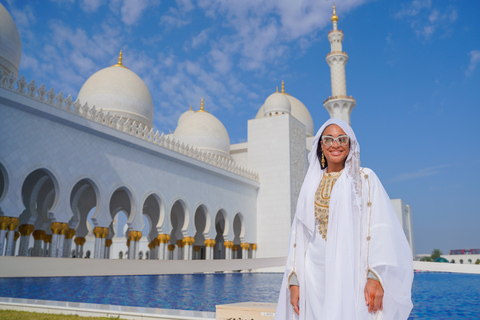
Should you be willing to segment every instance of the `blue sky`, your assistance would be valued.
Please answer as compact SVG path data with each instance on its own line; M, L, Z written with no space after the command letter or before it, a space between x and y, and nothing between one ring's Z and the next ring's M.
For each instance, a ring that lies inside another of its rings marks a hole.
M22 57L20 72L26 79L76 97L83 83L94 73L117 62L119 50L123 50L123 63L143 79L151 92L155 108L155 128L162 132L174 131L179 115L190 107L199 110L201 97L205 98L205 108L221 120L227 129L232 143L246 141L247 121L253 118L265 100L284 79L286 92L301 100L311 112L317 130L329 116L322 103L331 93L329 68L324 58L331 49L326 36L331 27L332 1L224 0L198 0L157 1L141 0L1 1L16 21L22 41ZM439 247L445 254L452 248L480 248L480 211L479 207L480 153L478 119L480 115L480 1L431 0L397 1L338 0L336 4L340 30L344 31L343 47L350 57L346 67L347 92L358 101L350 120L360 142L362 164L376 171L391 198L401 198L413 208L416 253L428 253Z

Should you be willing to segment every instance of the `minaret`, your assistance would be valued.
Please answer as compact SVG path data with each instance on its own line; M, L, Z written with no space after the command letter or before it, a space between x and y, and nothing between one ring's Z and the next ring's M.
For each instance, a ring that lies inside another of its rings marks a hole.
M332 96L324 101L324 106L327 110L332 118L342 119L350 124L350 115L357 102L352 96L348 97L346 91L346 87L345 66L348 60L348 54L342 51L343 32L337 29L338 17L335 12L335 3L333 6L333 14L331 20L334 28L328 33L328 38L331 45L331 52L327 55L326 60L331 70L331 76Z

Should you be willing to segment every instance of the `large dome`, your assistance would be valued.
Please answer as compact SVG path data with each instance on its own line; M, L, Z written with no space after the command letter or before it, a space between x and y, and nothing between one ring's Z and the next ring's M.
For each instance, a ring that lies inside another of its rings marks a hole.
M314 127L313 120L310 113L306 107L301 101L294 97L290 95L285 93L283 83L282 81L282 90L281 94L282 94L287 98L290 103L291 107L291 115L305 125L306 129L306 136L314 136ZM265 116L265 103L259 110L255 118L255 119L264 118Z
M14 73L17 79L19 75L19 69L21 58L21 42L17 27L11 16L4 6L0 2L0 70L7 74Z
M215 116L203 110L203 99L201 110L193 113L189 113L187 117L180 120L174 134L175 138L189 145L208 152L222 156L228 159L231 159L230 152L230 141L228 133L223 124Z
M122 57L120 52L119 64L102 69L91 76L83 85L79 93L78 98L82 104L88 102L89 107L96 106L97 109L103 109L104 112L110 111L110 113L137 121L146 125L152 128L153 114L153 104L150 92L141 78L136 74L122 65Z

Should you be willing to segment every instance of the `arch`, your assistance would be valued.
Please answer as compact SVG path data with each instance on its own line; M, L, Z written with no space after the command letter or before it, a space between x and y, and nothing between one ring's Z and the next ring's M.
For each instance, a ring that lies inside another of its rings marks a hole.
M233 231L234 235L233 244L239 248L244 239L245 231L245 227L244 218L242 214L241 213L237 213L234 218L233 223ZM241 259L242 257L242 250L241 250L236 249L236 253L232 253L232 257L236 259Z
M215 230L216 234L215 238L214 255L214 259L225 259L225 251L224 242L226 237L228 233L228 218L226 213L223 209L219 209L215 217Z
M194 246L198 247L194 254L194 259L206 259L205 239L205 235L209 233L208 232L210 228L210 221L207 207L204 204L199 205L195 211L194 220L195 227L195 231L194 240L195 238Z
M149 241L155 239L158 235L156 227L159 223L161 219L162 212L161 207L162 209L162 202L160 197L156 194L152 193L146 197L143 203L143 207L142 211L143 215L147 217L149 223L149 227L144 236L148 236Z
M170 237L170 244L177 244L177 241L182 240L186 234L186 232L188 225L188 214L186 204L183 200L179 199L174 202L171 208L170 213L170 217L172 229Z
M2 202L4 198L7 193L8 189L8 176L6 168L5 168L1 162L0 163L0 203Z
M93 215L92 211L95 207L95 213L99 208L99 190L95 183L90 178L84 178L77 182L72 189L70 196L70 205L73 215L69 222L69 226L76 229L76 235L79 237L85 237L88 233L89 229L88 222L88 217Z
M25 207L24 211L20 217L20 224L34 224L35 229L42 229L45 223L50 221L48 214L53 207L58 203L58 182L52 173L48 170L44 168L33 170L27 177L26 177L22 186L22 201Z

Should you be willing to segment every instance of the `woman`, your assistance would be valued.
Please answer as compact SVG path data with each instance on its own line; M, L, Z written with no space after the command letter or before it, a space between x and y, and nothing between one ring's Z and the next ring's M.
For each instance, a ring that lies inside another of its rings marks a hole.
M344 120L330 119L319 130L313 142L313 146L308 158L310 164L299 197L291 231L287 263L276 312L275 319L335 320L370 319L407 319L412 308L411 293L413 270L411 251L390 200L382 185L372 170L360 167L360 148L352 129Z

